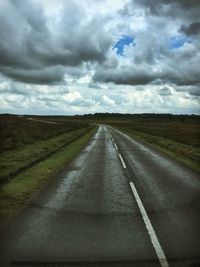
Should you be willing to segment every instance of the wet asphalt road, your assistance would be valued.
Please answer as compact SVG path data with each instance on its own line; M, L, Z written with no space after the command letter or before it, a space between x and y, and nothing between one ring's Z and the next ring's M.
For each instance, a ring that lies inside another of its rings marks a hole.
M0 254L0 266L100 266L161 266L159 262L140 211L130 186L130 181L134 182L135 186L142 201L167 260L170 266L189 266L200 267L200 177L179 163L143 144L108 126L100 126L96 134L87 146L62 174L51 182L39 195L32 200L28 207L5 227L1 229ZM122 164L119 157L119 152L122 156L126 169ZM111 138L110 133L114 139L115 145Z

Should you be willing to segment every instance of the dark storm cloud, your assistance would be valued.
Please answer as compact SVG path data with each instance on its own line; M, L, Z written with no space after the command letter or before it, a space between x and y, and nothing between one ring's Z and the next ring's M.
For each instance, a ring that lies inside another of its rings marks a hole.
M42 9L37 5L30 1L6 1L0 12L0 72L5 75L13 79L27 83L45 83L50 84L62 80L65 66L78 66L87 61L95 62L96 61L100 62L104 60L105 54L111 43L111 39L104 29L103 24L105 19L99 18L94 18L88 19L83 9L72 1L68 1L60 15L60 21L49 27L47 19L44 14ZM63 71L56 72L57 65L63 66ZM55 68L55 74L53 74L52 68ZM51 67L51 71L47 70Z
M185 9L190 8L195 8L200 7L200 5L199 0L189 0L191 1L185 0L156 0L156 2L155 4L155 0L139 0L141 1L136 1L141 5L143 5L148 7L152 9L153 10L157 8L156 6L163 5L168 5L175 4L180 5L178 6Z
M192 22L192 23L186 26L187 25L182 25L180 29L180 32L182 32L189 36L196 35L200 33L200 22Z
M189 0L191 1L185 0L157 0L155 4L155 0L141 0L139 1L133 0L133 3L147 8L147 12L149 12L149 11L153 14L159 16L164 15L162 14L169 16L176 16L174 17L181 16L186 15L190 17L198 17L199 12L200 8L200 1L198 0Z
M95 74L93 78L95 80L93 81L106 82L112 82L116 84L133 85L145 85L151 82L156 78L152 73L148 72L144 69L138 70L140 69L133 69L129 68L125 69L126 68L120 69L106 69L100 68Z
M25 69L15 68L7 67L9 68L4 68L2 69L4 74L5 75L14 80L19 81L24 83L39 84L44 84L53 85L64 82L63 77L64 74L62 69L61 68L53 67L38 69L40 70L32 69L27 70Z
M190 72L188 68L180 70L176 70L175 65L171 68L167 68L162 71L153 71L149 65L149 67L145 66L145 68L139 68L138 66L134 68L129 67L129 68L110 69L106 69L100 68L98 69L93 77L94 81L103 82L111 82L116 84L129 85L145 85L150 83L155 84L163 84L168 83L177 85L182 86L191 85L195 85L200 83L200 78L198 74L198 69L193 70L191 67Z
M193 96L200 96L200 86L198 87L194 87L189 89L189 94Z

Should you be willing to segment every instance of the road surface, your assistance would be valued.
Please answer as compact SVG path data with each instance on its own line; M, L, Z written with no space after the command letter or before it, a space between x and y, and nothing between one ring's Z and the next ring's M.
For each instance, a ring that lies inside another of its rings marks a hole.
M160 266L164 267L171 266L191 266L195 267L200 266L200 181L199 176L179 163L109 126L101 125L95 135L87 146L59 177L55 178L17 217L1 230L0 253L1 266L103 266Z

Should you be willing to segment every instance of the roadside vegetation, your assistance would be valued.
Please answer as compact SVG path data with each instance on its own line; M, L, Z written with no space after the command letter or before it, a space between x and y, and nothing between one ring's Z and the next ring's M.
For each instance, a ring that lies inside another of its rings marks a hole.
M123 131L132 137L136 138L158 149L176 159L182 162L189 167L196 171L200 171L200 121L199 117L185 116L176 116L173 118L138 118L134 120L126 121L122 122L112 122L112 125Z
M0 122L1 129L0 133L1 141L0 166L0 215L3 220L12 214L19 211L22 207L26 205L32 196L36 193L77 155L86 144L95 132L97 127L89 125L80 121L65 119L60 121L60 117L58 120L48 122L45 118L35 118L7 115L0 115Z
M68 133L61 134L55 137L40 141L35 141L32 143L21 147L17 149L6 151L0 153L0 184L4 184L9 181L18 174L27 169L44 160L52 155L67 145L71 143L81 136L87 133L93 127L89 126L82 129L66 132Z
M5 224L8 218L13 215L19 212L23 207L27 205L31 198L36 194L60 171L66 167L66 166L83 148L94 134L96 130L96 127L93 127L92 129L68 145L64 147L50 157L45 160L26 170L18 175L8 183L0 187L0 223L1 225Z
M2 114L0 117L0 151L2 152L6 150L11 150L19 148L31 143L38 141L45 140L49 138L55 137L61 134L73 131L84 128L85 128L89 125L80 121L70 120L66 117L58 116L51 116L53 117L47 116L19 116L6 114Z
M45 119L25 117L23 116L2 115L0 118L0 125L2 130L0 132L1 147L0 160L0 185L9 181L18 174L28 168L51 156L63 147L72 142L82 135L89 131L92 127L87 124L74 121L67 121L67 120L60 122L48 121Z

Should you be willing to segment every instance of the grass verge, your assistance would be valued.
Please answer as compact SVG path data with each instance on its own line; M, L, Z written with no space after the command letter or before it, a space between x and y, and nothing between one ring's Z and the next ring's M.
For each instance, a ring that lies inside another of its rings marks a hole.
M0 184L4 184L9 181L18 174L28 168L47 158L60 149L68 144L72 142L90 130L92 126L74 131L71 131L46 140L37 141L31 144L29 144L21 148L16 149L11 151L6 151L0 154Z
M173 158L181 162L188 167L194 170L195 171L200 172L200 166L199 162L200 154L200 150L197 148L177 142L171 140L166 138L148 134L141 132L133 130L127 129L124 127L116 127L120 130L129 135L129 136L139 140L153 147Z
M83 148L94 134L97 128L96 127L91 130L74 141L47 159L39 163L35 166L26 170L21 174L17 176L11 181L5 185L0 188L0 215L1 219L0 223L3 225L6 219L20 211L30 200L35 194L39 192L44 185L58 173L58 171L65 167Z

